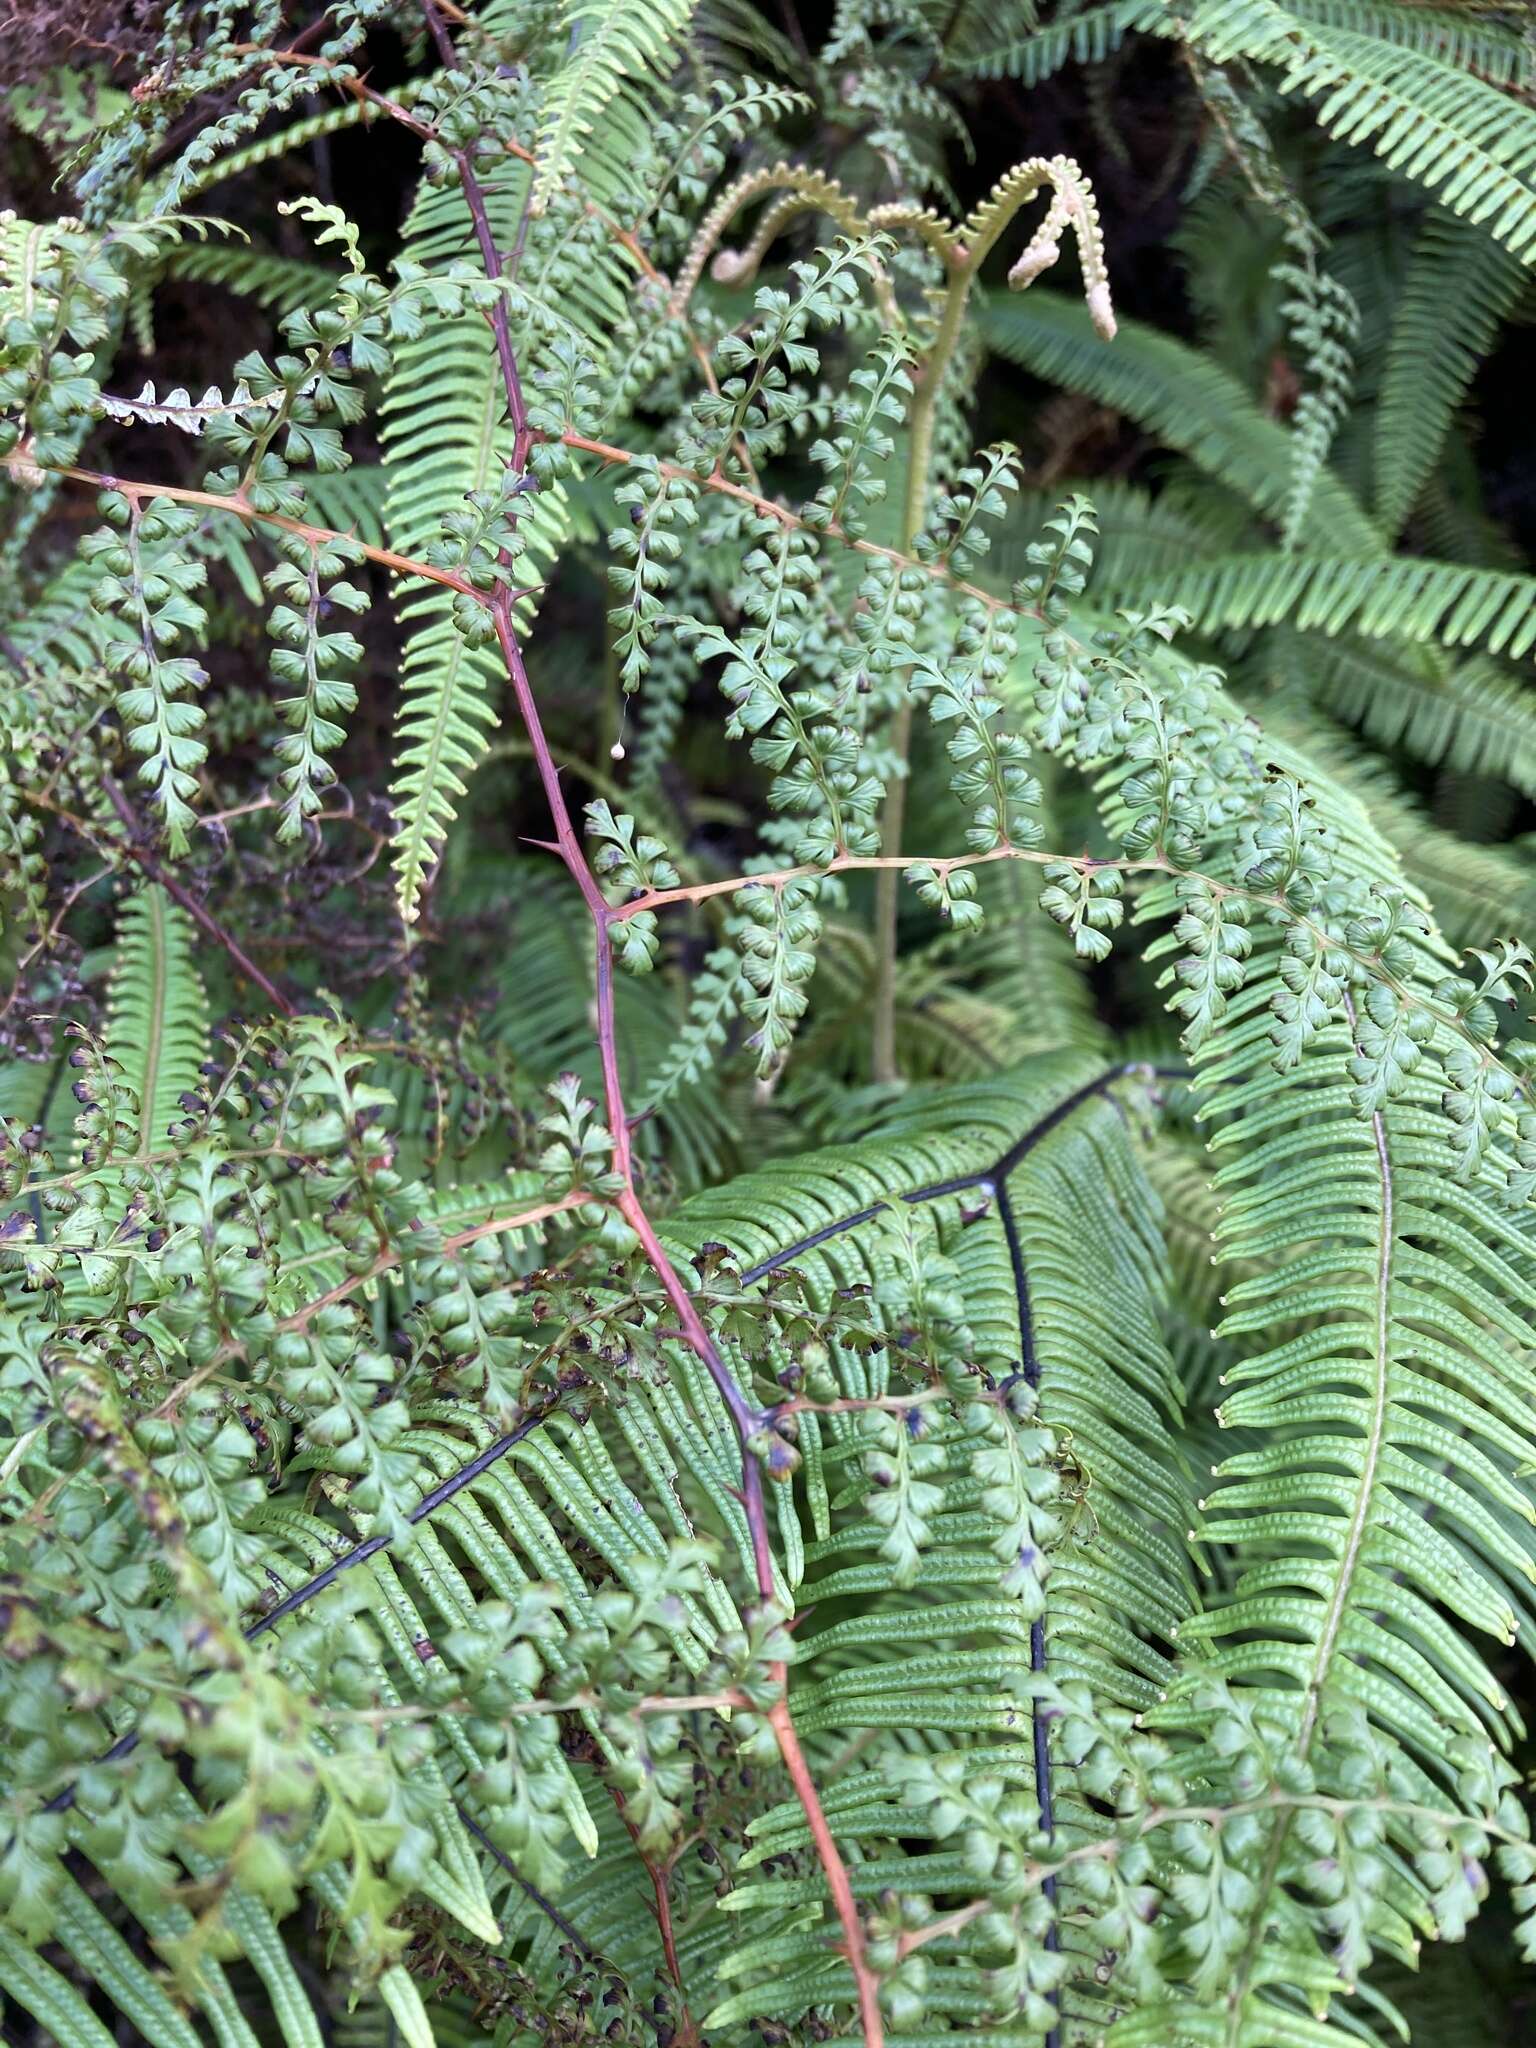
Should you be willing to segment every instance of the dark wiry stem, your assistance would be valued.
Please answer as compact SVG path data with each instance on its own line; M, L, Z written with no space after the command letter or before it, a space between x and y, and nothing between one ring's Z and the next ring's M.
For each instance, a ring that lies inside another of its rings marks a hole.
M387 1549L392 1539L388 1533L380 1533L339 1554L331 1563L287 1595L242 1632L246 1642L255 1641L337 1581L346 1572ZM484 1474L545 1419L547 1411L542 1408L524 1417L512 1430L489 1445L423 1497L405 1518L408 1525L421 1523L465 1487ZM96 1760L97 1764L115 1762L134 1752L138 1744L138 1732L129 1730ZM44 1812L65 1812L74 1806L77 1787L73 1781L44 1805Z
M997 1201L1013 1278L1019 1329L1022 1372L1025 1383L1038 1392L1042 1368L1036 1347L1028 1279L1023 1247L1004 1171L1000 1170L997 1185ZM1032 1709L1033 1762L1041 1828L1047 1837L1055 1837L1054 1804L1049 1745L1049 1718L1043 1701L1037 1698ZM1030 1622L1030 1672L1042 1674L1047 1670L1047 1649L1044 1615ZM1057 1879L1053 1876L1045 1879L1042 1889L1055 1914L1057 1903ZM1045 1938L1048 1951L1059 1949L1059 1926L1054 1918ZM1045 2048L1060 2048L1060 2027L1053 2027L1046 2036ZM1060 1990L1052 1989L1049 2000L1059 2010ZM1060 1117L1052 1117L1037 1129L1040 1136Z
M239 972L262 991L279 1015L293 1016L295 1006L252 961L236 941L193 894L166 869L144 844L140 823L126 797L110 774L101 777L103 790L128 832L127 851L150 879L162 887L227 954Z
M545 1895L522 1875L513 1861L497 1844L462 1803L456 1803L456 1810L462 1823L531 1902L546 1915L565 1938L590 1965L610 1967L573 1924Z

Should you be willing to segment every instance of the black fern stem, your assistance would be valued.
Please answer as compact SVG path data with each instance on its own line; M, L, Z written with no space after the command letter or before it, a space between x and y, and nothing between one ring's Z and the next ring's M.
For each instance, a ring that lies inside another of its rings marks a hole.
M823 1227L743 1271L740 1277L742 1285L753 1284L811 1249L853 1230L882 1212L888 1206L884 1201L875 1203ZM917 1199L908 1195L907 1200Z
M1000 1187L1025 1156L1054 1128L1089 1100L1105 1092L1116 1081L1132 1074L1172 1074L1183 1078L1185 1069L1156 1069L1134 1062L1112 1068L1066 1097L1019 1138L993 1166L937 1182L903 1193L899 1199L910 1207L971 1189ZM879 1201L806 1235L743 1271L741 1284L752 1284L813 1249L864 1224L890 1205Z
M405 1518L410 1525L418 1524L495 1464L546 1419L548 1408L542 1407L523 1418L514 1429L486 1446L476 1457L450 1475L421 1499ZM381 1533L340 1556L317 1575L291 1593L244 1631L247 1642L257 1638L332 1584L344 1571L387 1548L391 1539Z
M423 1497L405 1518L413 1526L423 1520L494 1465L547 1418L549 1407L542 1407L522 1419L513 1429L490 1444ZM320 1572L295 1589L243 1631L245 1641L254 1641L330 1586L346 1571L388 1549L391 1538L380 1533L340 1554ZM117 1761L133 1752L138 1745L138 1732L129 1730L95 1760L98 1765ZM74 1807L77 1785L73 1781L44 1805L44 1812L63 1812Z
M589 1964L596 1967L611 1968L560 1909L521 1874L513 1860L503 1851L462 1803L456 1801L456 1811L460 1821L522 1892L552 1923Z
M997 1182L997 1204L1007 1246L1015 1291L1023 1378L1032 1389L1039 1390L1041 1366L1035 1341L1032 1307L1022 1241L1004 1173L1000 1169ZM1042 1829L1049 1838L1055 1835L1054 1803L1049 1746L1049 1718L1042 1701L1037 1697L1032 1708L1034 1775ZM1030 1666L1032 1674L1043 1674L1047 1667L1046 1619L1042 1616L1030 1624ZM1044 1879L1042 1889L1054 1915L1045 1939L1048 1950L1059 1948L1059 1920L1057 1916L1057 1881L1054 1876ZM1060 2048L1059 2025L1048 2032L1044 2048ZM1059 2009L1059 1990L1051 1990L1051 2003ZM1049 1118L1036 1131L1049 1126Z
M622 1993L628 1983L623 1971L606 1956L595 1949L557 1905L522 1875L515 1862L493 1839L462 1802L455 1802L455 1809L462 1824L536 1909L542 1912L592 1971L605 1973L613 1989ZM654 2030L659 2048L674 2038L664 2015L637 1999L635 2006L641 2020ZM701 2039L699 2048L709 2048Z

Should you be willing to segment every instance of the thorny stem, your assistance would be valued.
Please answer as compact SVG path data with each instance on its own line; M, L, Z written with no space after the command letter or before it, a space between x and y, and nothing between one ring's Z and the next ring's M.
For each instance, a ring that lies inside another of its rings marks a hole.
M1485 1068L1506 1073L1518 1098L1536 1102L1536 1084L1510 1069L1456 1017L1402 983L1379 959L1347 944L1279 896L1221 882L1192 870L1180 870L1166 860L1087 859L1009 846L974 855L924 861L920 855L841 856L821 866L812 865L645 894L624 905L603 907L610 922L674 902L699 901L753 884L775 886L791 880L847 870L901 869L919 862L945 873L999 859L1125 872L1154 870L1202 881L1219 898L1233 898L1279 910L1326 948L1352 959L1389 987L1404 1005L1424 1013L1462 1039ZM79 468L63 468L49 473L132 497L164 497L208 506L300 534L317 544L351 538L345 534L259 511L242 500L141 482L130 482ZM850 536L834 525L825 534L853 548L942 580L958 594L989 608L1038 619L1037 609L952 577L944 568ZM500 598L512 603L524 592L484 593L455 573L355 542L366 556L399 573L439 582L494 608ZM661 474L689 477L704 488L740 498L793 529L805 523L787 508L717 474L701 479L678 464L658 463ZM630 451L568 432L562 441L608 462L631 463L638 458ZM207 932L228 949L232 943L190 899L178 897ZM82 824L41 793L25 792L26 800L54 811L75 825ZM246 968L286 1014L288 1006L249 962ZM0 468L31 469L23 456L0 457ZM129 849L143 865L145 853L135 845ZM158 876L175 895L168 877L161 871Z
M372 106L422 140L435 140L437 131L429 124L422 121L401 103L367 85L364 78L355 74L335 78L336 89L353 97L363 108ZM335 74L340 69L335 60L327 56L302 52L295 48L278 49L254 44L238 43L230 46L231 54L270 59L274 66L315 67Z
M457 571L359 541L351 534L260 509L239 494L226 495L117 476L76 466L37 466L25 448L0 458L0 467L24 478L44 473L97 490L116 492L131 500L162 498L229 514L248 524L265 525L298 535L313 547L342 542L355 547L362 557L403 577L429 581L486 605L488 596ZM853 535L835 522L815 530L855 552L887 561L900 570L911 570L939 583L991 612L1006 611L1022 617L1039 618L1037 609L955 576L945 567ZM665 477L686 479L705 491L735 499L792 530L803 530L807 522L789 507L716 471L704 477L678 463L658 459L656 469ZM639 459L634 451L568 430L559 437L564 445L609 464L631 465ZM529 445L545 436L530 430Z
M615 1169L622 1184L615 1203L658 1278L680 1326L681 1337L705 1365L727 1409L742 1446L742 1502L753 1552L759 1599L766 1606L777 1598L760 1463L747 1444L761 1421L718 1352L689 1293L679 1279L636 1192L630 1132L618 1062L609 909L581 851L515 637L509 599L494 604L498 638L554 822L559 853L582 894L594 926L597 1036ZM790 1713L785 1689L768 1714L782 1760L804 1810L842 1929L845 1951L855 1978L865 2048L882 2048L884 2037L877 1978L865 1959L863 1929L843 1860L827 1822ZM771 1666L774 1682L787 1689L787 1666Z
M257 966L200 900L166 869L144 842L141 823L111 775L102 774L101 785L128 834L123 848L151 880L162 887L228 955L238 971L263 991L277 1013L292 1017L295 1007ZM56 816L93 846L103 847L103 840L88 822L40 791L23 791L24 800ZM3 1017L15 998L15 989L0 1013ZM81 892L73 891L64 909L68 910Z
M683 1339L705 1365L728 1411L743 1449L741 1498L752 1548L759 1600L766 1608L777 1600L760 1462L749 1446L762 1421L716 1348L691 1297L668 1258L636 1190L629 1122L619 1065L608 905L583 853L553 760L516 635L511 592L499 586L489 600L496 634L554 826L559 854L582 896L592 921L594 939L596 1030L615 1171L621 1184L615 1205L635 1235L680 1324ZM787 1666L771 1667L780 1694L769 1714L783 1761L804 1810L842 1927L844 1948L856 1985L865 2048L884 2048L878 1981L866 1959L863 1928L842 1858L829 1827L796 1734L787 1699ZM532 438L504 300L497 299L490 316L513 434L511 466L516 477L524 475ZM470 159L459 157L462 188L488 276L500 277L501 266L482 191ZM452 62L452 44L430 0L426 0L426 17L444 63Z

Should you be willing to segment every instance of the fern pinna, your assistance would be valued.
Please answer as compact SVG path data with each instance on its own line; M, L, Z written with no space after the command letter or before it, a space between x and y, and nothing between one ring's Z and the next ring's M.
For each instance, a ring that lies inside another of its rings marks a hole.
M1524 1024L1533 589L1462 431L1536 250L1532 46L1517 10L1315 0L1016 9L843 0L820 40L727 0L349 1L316 15L171 3L75 72L39 62L11 95L31 209L0 224L0 464L4 468L0 1328L5 1791L0 1976L7 2039L77 2048L643 2043L1295 2048L1487 2031L1536 1909L1521 1746L1535 1577L1536 1060ZM1120 281L1117 94L1156 81L1189 300L1179 334ZM1063 94L1079 73L1081 144L992 164L987 94ZM206 293L239 310L182 385Z

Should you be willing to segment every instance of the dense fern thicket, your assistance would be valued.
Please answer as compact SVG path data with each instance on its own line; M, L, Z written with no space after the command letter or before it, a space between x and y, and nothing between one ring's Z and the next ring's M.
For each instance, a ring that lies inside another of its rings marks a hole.
M1525 394L1536 253L1536 25L1519 0L794 0L134 1L10 24L0 249L0 2033L21 2048L578 2048L811 2048L1324 2048L1335 2042L1503 2048L1536 2027L1530 1652L1536 1617L1536 1042L1528 1022L1536 922L1536 504Z

